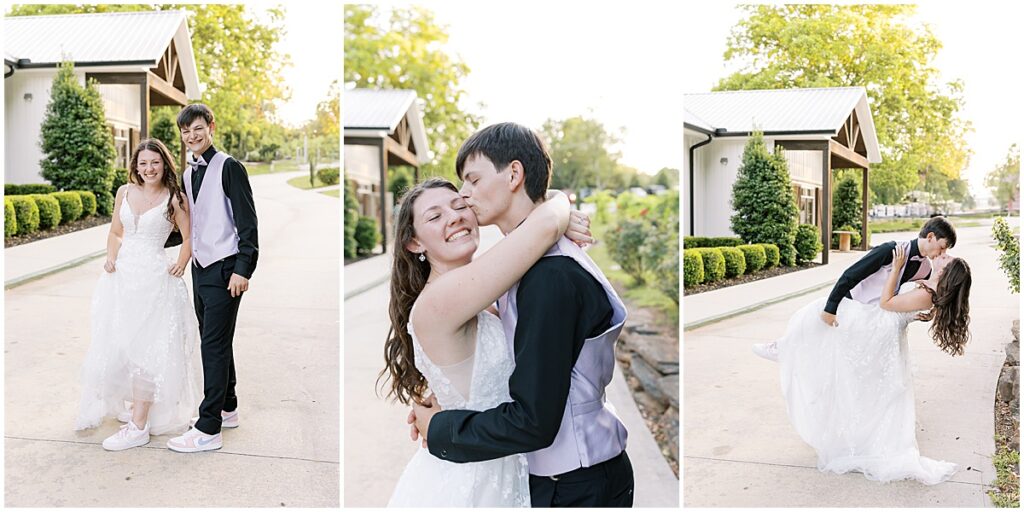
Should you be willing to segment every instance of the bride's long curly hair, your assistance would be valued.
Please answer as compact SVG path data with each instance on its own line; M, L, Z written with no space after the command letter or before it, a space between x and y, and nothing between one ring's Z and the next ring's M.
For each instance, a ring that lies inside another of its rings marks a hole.
M389 314L391 323L384 348L385 366L378 376L378 384L382 387L391 381L386 397L407 405L413 401L423 403L428 382L415 366L412 339L407 330L412 307L425 285L430 272L430 264L426 261L419 261L418 256L405 248L415 237L413 207L418 197L427 189L444 188L459 193L454 184L441 178L431 178L412 188L404 195L395 222L395 236L390 287ZM381 378L385 379L382 385Z
M128 181L140 187L144 186L144 181L137 168L139 155L144 149L160 154L163 166L163 176L161 183L170 193L165 214L165 218L175 225L173 200L176 196L184 205L185 198L182 193L180 184L174 164L174 160L169 151L162 141L154 138L143 139L135 148L130 159Z
M933 306L930 316L932 321L929 332L937 346L945 352L953 356L962 355L970 336L969 297L972 280L970 269L966 261L960 258L953 258L946 266L935 290L924 287L931 294Z

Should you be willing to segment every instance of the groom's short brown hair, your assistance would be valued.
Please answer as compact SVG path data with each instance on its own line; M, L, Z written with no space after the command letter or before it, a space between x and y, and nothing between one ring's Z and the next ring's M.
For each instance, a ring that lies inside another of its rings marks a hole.
M190 124L198 118L202 117L208 126L214 122L214 115L211 109L203 103L195 103L184 107L179 113L177 117L177 125L179 129L187 128Z
M953 247L956 243L956 233L955 229L952 225L945 217L940 216L936 216L929 219L922 227L919 233L919 238L927 238L928 233L934 233L936 239L946 239L947 243L947 249Z
M489 126L475 133L464 142L457 155L456 162L456 170L458 177L462 179L464 165L470 157L482 155L492 162L498 170L502 170L515 160L519 161L524 168L525 188L528 197L536 203L544 198L550 183L552 171L552 161L545 143L538 134L529 128L515 123L507 122Z

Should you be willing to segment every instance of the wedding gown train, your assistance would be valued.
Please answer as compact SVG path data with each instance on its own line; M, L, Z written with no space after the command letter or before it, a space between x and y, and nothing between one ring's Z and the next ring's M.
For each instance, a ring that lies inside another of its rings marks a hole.
M155 435L186 430L201 395L202 369L198 362L198 324L184 280L167 272L171 262L165 251L164 244L173 227L166 217L166 200L140 215L133 212L126 197L118 213L125 230L115 264L115 272L101 274L91 302L91 343L81 370L82 395L75 430L97 427L107 417L113 417L126 410L126 401L152 401L149 413L150 432Z
M882 310L878 305L867 305L848 299L843 299L837 312L838 327L827 326L819 319L826 300L822 298L802 308L790 319L785 335L777 342L782 389L790 419L800 437L817 451L819 471L840 473L859 472L869 479L883 482L912 479L931 486L946 480L959 470L956 464L920 456L916 440L915 407L907 328L916 313L899 313ZM900 290L904 293L915 287L916 283L906 283Z

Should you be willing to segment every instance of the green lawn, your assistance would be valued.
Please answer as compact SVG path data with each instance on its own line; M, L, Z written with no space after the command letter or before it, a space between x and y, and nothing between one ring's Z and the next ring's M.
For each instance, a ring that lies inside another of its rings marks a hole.
M330 196L335 198L339 198L340 196L341 189L340 188L338 189L324 191L319 192L324 195Z
M312 188L318 188L327 186L320 182L318 178L314 177L315 186L311 187L310 182L309 175L305 176L299 176L288 180L287 183L292 186L304 190L308 190Z
M244 165L249 175L258 175L271 173L272 166L274 173L300 170L300 167L296 165L294 161L290 160L279 160L273 162L273 166L269 162L245 162Z
M928 219L922 218L906 218L906 219L879 221L869 221L869 226L872 233L881 233L911 231L918 231ZM982 224L975 220L961 220L955 217L952 221L955 227L959 228L980 226ZM976 217L961 217L964 218L978 218Z

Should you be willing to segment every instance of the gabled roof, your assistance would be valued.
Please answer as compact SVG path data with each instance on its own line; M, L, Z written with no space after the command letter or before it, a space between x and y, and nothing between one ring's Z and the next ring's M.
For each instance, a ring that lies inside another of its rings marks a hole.
M188 99L198 99L201 94L185 11L140 11L128 12L36 16L9 16L4 18L4 33L5 58L14 58L18 67L48 67L69 59L77 65L137 65L147 67L156 66L171 43L175 42Z
M733 135L758 131L773 135L800 134L837 135L850 115L855 111L860 124L869 163L879 163L881 159L876 133L867 99L866 90L862 87L836 87L824 88L725 91L684 95L684 122L699 131L712 132L716 135Z
M392 134L404 117L408 120L417 154L422 163L429 160L426 133L415 90L383 89L348 89L343 92L342 107L343 129L350 132L356 130L383 131Z

